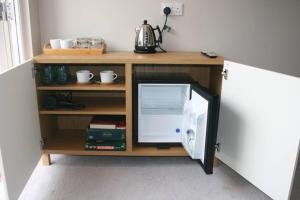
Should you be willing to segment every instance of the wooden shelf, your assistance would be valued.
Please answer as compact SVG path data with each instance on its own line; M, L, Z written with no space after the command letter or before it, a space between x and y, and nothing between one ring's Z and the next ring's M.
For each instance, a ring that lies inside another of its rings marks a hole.
M123 98L101 98L103 99L95 100L74 100L74 102L83 103L86 107L83 109L78 110L66 109L45 110L41 109L39 114L53 115L51 114L58 115L109 115L124 115L126 114L125 101Z
M42 54L35 57L34 60L35 63L66 63L70 64L71 63L82 64L95 63L93 64L102 63L108 63L112 64L116 63L121 64L125 63L138 64L188 64L211 65L223 65L224 59L221 55L216 58L209 58L203 55L199 52L174 52L151 54L138 54L131 52L108 52L100 56L80 55L48 55Z
M60 154L79 155L123 155L127 152L125 151L89 151L85 150L84 145L85 147L85 131L71 130L63 130L59 131L47 140L43 148L44 153L55 154Z
M173 147L169 149L158 149L154 147L134 147L132 151L88 151L84 149L85 141L85 131L71 130L62 130L59 131L46 141L43 150L44 153L51 154L57 154L80 155L96 155L119 156L187 156L187 154L182 147Z
M42 86L38 86L37 89L40 90L51 91L55 90L60 91L125 91L125 84L123 83L105 84L96 84L98 83L90 84L82 84L73 83L65 85L60 85Z

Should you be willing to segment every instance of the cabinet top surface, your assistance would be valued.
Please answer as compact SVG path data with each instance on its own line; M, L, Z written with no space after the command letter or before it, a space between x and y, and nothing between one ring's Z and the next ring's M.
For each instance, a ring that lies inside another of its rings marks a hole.
M223 65L224 59L221 55L216 58L209 58L203 55L199 52L170 52L166 53L146 54L136 54L132 52L108 52L102 55L48 55L42 54L34 57L34 63L72 63L77 64L92 63L96 64L107 63L115 64L114 63L126 64L124 63L139 64L187 64L210 65Z

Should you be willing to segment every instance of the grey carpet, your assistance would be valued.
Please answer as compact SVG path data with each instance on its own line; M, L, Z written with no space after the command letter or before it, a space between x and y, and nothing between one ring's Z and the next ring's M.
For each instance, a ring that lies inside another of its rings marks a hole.
M39 164L28 183L20 198L22 200L208 200L269 200L270 198L249 183L226 166L224 165L214 169L214 174L207 176L201 169L198 163L187 158L168 158L124 157L91 157L69 156L52 156L53 165L46 167Z

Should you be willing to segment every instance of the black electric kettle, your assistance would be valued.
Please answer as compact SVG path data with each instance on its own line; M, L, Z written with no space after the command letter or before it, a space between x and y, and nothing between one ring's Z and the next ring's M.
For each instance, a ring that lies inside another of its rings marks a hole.
M150 25L148 24L147 20L144 20L144 23L140 26L136 28L135 48L135 53L155 53L157 47L160 47L160 43L162 43L162 33L158 25L156 28L154 28ZM155 32L153 31L157 30L159 34L158 40L157 38L156 40Z

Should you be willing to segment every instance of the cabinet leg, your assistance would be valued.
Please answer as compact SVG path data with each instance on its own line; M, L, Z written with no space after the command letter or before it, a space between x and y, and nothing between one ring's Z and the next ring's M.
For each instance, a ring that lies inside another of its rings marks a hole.
M50 154L44 154L46 153L42 154L42 163L44 166L48 166L52 163L51 162Z
M214 157L214 167L219 167L220 165L220 160L216 157Z

